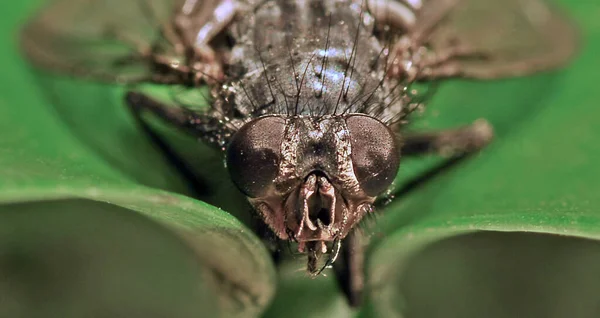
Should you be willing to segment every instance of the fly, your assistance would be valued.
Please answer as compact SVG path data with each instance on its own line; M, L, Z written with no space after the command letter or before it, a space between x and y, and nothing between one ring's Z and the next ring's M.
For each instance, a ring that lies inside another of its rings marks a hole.
M351 304L359 305L362 286L362 262L357 225L365 215L373 213L375 200L389 188L397 173L401 157L432 153L455 154L476 151L488 143L493 135L490 124L482 120L453 130L415 135L401 134L407 116L422 103L413 93L412 85L447 78L489 79L524 75L561 66L573 55L577 47L575 30L556 8L540 0L146 0L128 1L56 0L40 12L24 29L22 43L26 55L39 67L80 77L132 85L125 98L126 103L135 113L151 112L223 152L231 178L267 226L279 239L297 242L299 251L307 254L307 271L315 276L341 256L345 267L336 271ZM180 105L169 105L134 87L140 83L184 86L191 89L209 86L212 106L202 112Z

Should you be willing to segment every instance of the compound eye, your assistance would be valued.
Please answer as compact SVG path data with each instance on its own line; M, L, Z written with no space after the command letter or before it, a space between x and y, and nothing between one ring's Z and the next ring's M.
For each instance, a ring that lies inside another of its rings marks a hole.
M233 181L238 188L247 196L253 198L264 196L270 188L278 172L280 157L280 147L284 137L285 129L285 121L282 117L271 116L267 117L262 117L245 124L233 137L227 149L226 157L228 170Z
M347 127L350 133L351 145L351 157L355 175L363 191L370 196L375 196L386 190L391 184L396 176L398 170L400 155L393 132L383 123L372 117L364 115L351 115L346 118Z

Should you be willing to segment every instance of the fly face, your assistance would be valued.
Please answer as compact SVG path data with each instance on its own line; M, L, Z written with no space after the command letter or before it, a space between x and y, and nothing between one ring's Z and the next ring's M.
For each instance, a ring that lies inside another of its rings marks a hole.
M21 42L25 54L39 67L76 76L132 85L143 83L183 86L192 90L209 84L212 94L211 107L205 110L187 107L176 101L166 104L133 88L126 94L125 103L139 119L140 112L152 112L171 124L226 153L227 164L232 180L246 196L265 222L280 239L298 241L301 250L308 254L308 272L318 274L317 261L322 254L331 253L329 264L340 254L345 258L346 269L340 271L342 286L352 304L357 306L362 285L362 259L356 225L372 209L375 198L390 185L397 171L400 157L432 153L455 154L477 151L491 140L491 126L482 120L458 129L418 135L404 135L401 129L414 105L411 85L446 78L489 79L524 75L564 65L576 51L578 38L572 25L556 8L542 0L224 0L55 0L24 27Z
M243 126L232 139L227 151L227 165L233 180L240 190L248 196L250 202L273 231L280 239L298 241L300 251L318 255L328 252L327 242L338 242L345 237L363 217L367 213L371 212L376 196L389 187L396 175L399 164L399 149L394 134L385 124L370 116L359 114L352 115L315 117L311 116L296 116L288 118L281 116L267 116L256 119ZM316 269L313 263L318 260L316 256L308 266L313 274Z

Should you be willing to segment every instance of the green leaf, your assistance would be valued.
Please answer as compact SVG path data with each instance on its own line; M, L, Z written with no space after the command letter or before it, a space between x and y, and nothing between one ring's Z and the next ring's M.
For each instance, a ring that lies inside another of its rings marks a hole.
M0 23L4 46L0 47L3 74L0 78L0 283L0 316L82 317L87 314L139 316L159 315L176 317L225 315L256 316L274 299L264 316L395 317L597 317L598 273L600 262L600 202L598 198L600 118L597 61L594 52L600 48L600 28L597 5L583 1L561 1L584 30L584 51L567 70L510 80L483 82L452 81L444 83L423 116L417 116L411 130L457 127L485 117L495 128L496 138L491 146L382 208L373 232L367 260L367 306L358 310L349 310L331 275L310 280L302 271L304 259L285 264L279 271L278 292L275 296L275 274L268 253L246 225L252 221L243 197L230 183L220 155L178 133L158 125L207 184L203 202L188 198L189 188L136 127L121 102L122 88L41 76L33 73L20 57L16 45L17 27L40 1L5 1L0 7L6 16ZM439 157L402 162L397 188L442 162Z

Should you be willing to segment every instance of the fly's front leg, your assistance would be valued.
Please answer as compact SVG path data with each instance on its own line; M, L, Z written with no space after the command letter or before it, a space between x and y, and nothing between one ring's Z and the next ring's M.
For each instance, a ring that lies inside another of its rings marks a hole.
M414 156L430 154L436 154L444 156L457 156L474 152L479 150L486 146L493 138L493 128L486 120L480 119L472 124L455 129L445 130L437 132L408 135L404 137L404 142L400 153L404 156Z
M237 129L236 127L223 117L221 112L197 112L175 105L168 105L157 100L143 93L131 91L126 94L125 100L127 104L133 112L135 116L139 116L142 112L150 112L162 119L166 122L182 130L204 142L221 149L226 143L228 139Z
M170 106L156 100L140 92L131 91L126 93L125 100L130 109L135 117L139 118L143 112L150 112L166 121L168 123L180 128L186 129L187 130L193 127L192 123L198 120L197 115L185 109L174 106Z
M363 292L365 279L364 274L364 248L365 244L363 241L364 237L360 229L354 229L343 241L338 259L333 265L337 280L339 285L346 297L351 307L359 307L362 303Z
M181 107L167 105L152 98L142 93L130 91L126 94L125 101L132 114L140 126L153 143L159 148L169 162L180 174L187 182L191 190L194 194L199 196L207 194L208 187L198 178L194 174L192 170L186 163L148 124L143 118L143 113L150 113L160 118L169 124L185 131L193 136L206 141L217 142L223 132L226 135L231 134L218 118L214 118L204 114L198 114Z

